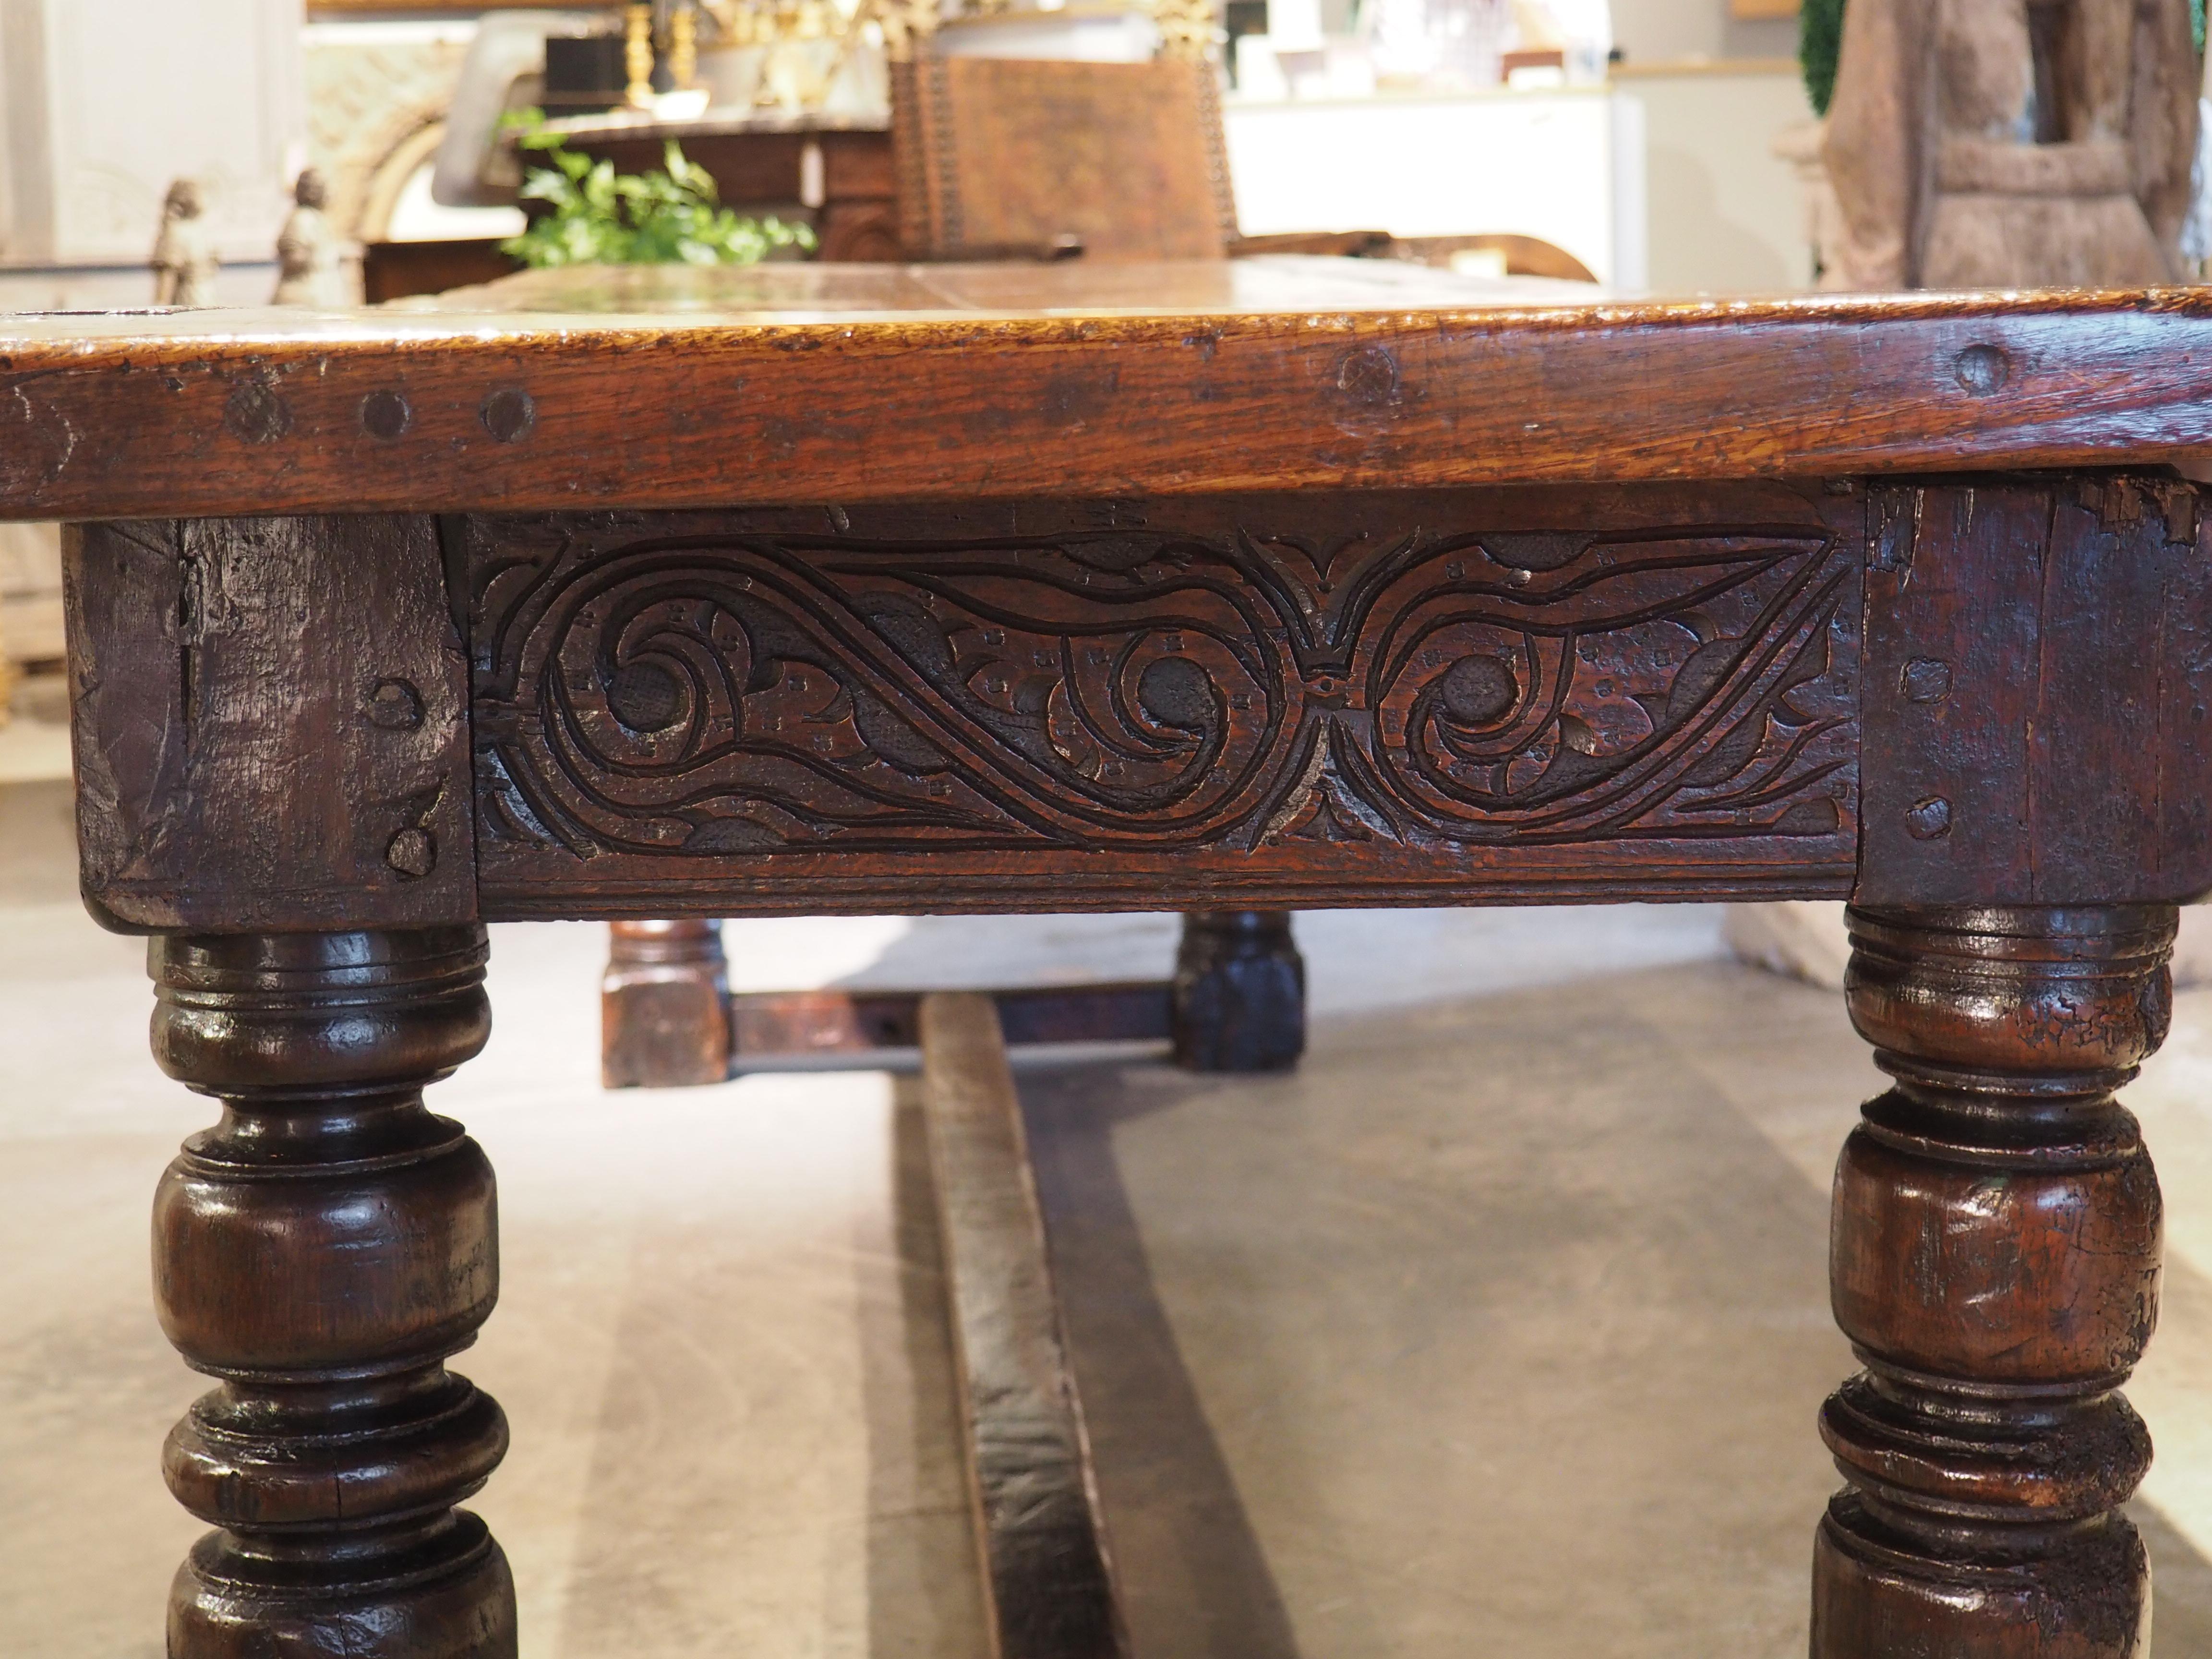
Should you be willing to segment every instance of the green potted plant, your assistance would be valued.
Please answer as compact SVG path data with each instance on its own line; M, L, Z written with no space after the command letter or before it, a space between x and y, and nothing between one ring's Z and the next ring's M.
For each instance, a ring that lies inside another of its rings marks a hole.
M1832 101L1838 61L1845 0L1802 0L1800 14L1800 64L1808 96L1816 116L1826 117Z
M502 251L532 268L598 264L750 264L781 247L814 248L816 234L805 223L742 216L720 203L713 177L685 157L674 140L665 147L665 168L634 174L617 173L611 162L564 149L559 135L544 131L542 112L530 110L517 118L519 148L543 155L551 166L529 168L520 193L524 201L544 204L522 234L502 243Z

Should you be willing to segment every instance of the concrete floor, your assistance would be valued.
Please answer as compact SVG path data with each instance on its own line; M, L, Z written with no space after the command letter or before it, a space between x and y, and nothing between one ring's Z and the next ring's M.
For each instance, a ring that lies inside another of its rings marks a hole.
M1022 1070L1035 1153L1139 1659L1798 1658L1812 1524L1835 1480L1811 1428L1817 1403L1851 1362L1825 1310L1825 1188L1835 1150L1876 1077L1833 995L1724 963L1710 911L1631 909L1302 916L1317 1012L1312 1054L1291 1079L1200 1080L1149 1060ZM501 1178L504 1300L461 1368L506 1405L515 1449L477 1504L507 1547L532 1659L981 1659L928 1183L910 1087L880 1074L759 1075L714 1090L603 1095L594 1085L599 928L495 928L493 1047L432 1097L484 1142ZM148 1308L145 1212L159 1169L211 1110L152 1070L140 946L94 931L74 903L63 790L0 791L0 1654L155 1659L167 1578L196 1531L157 1480L160 1438L199 1387L161 1341ZM2169 1193L2165 1325L2132 1393L2160 1441L2160 1463L2136 1510L2156 1560L2158 1656L2212 1651L2212 992L2185 994L2169 1047L2133 1091ZM1028 979L1161 970L1173 932L1158 918L733 926L741 982Z

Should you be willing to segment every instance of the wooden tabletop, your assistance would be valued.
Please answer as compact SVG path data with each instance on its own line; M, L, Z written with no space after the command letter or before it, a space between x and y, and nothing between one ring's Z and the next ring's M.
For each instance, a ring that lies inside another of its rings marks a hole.
M271 512L636 507L1454 485L1516 482L1747 477L2202 461L2212 456L2212 289L1618 301L1571 283L1516 288L1384 261L1268 259L1186 265L769 266L531 274L418 311L52 314L0 318L0 518L131 517Z
M821 111L787 112L781 107L720 106L692 118L667 118L650 111L623 107L548 119L541 131L563 137L589 141L633 140L685 143L702 138L756 134L811 134L842 132L889 134L890 122L888 109L860 115L835 114ZM515 134L502 135L503 142L512 145Z
M989 263L896 264L781 262L734 267L660 265L567 267L521 272L494 283L396 302L383 309L423 313L544 313L795 322L817 315L859 315L911 320L986 316L1009 320L1045 317L1255 316L1574 305L1608 297L1594 284L1535 278L1480 276L1391 259L1267 254L1239 259L1157 263L998 261Z

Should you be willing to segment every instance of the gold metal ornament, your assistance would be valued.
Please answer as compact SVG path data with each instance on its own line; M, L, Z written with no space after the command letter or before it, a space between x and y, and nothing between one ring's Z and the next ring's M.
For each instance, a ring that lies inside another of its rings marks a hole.
M630 3L626 13L625 68L628 77L627 100L633 107L651 108L654 97L652 82L654 58L653 33L653 9L651 3Z
M1218 24L1212 0L1152 0L1152 9L1162 38L1161 56L1200 61L1206 60L1225 35Z
M673 86L678 89L690 89L696 82L697 65L696 13L692 5L678 5L672 13L669 24L669 64Z

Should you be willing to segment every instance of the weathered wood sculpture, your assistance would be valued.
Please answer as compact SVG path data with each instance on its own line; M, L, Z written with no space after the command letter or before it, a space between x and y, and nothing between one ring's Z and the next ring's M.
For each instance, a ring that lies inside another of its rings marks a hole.
M2198 68L2187 0L1850 0L1824 151L1845 234L1830 253L1842 267L1835 284L1857 289L2125 285L2177 280L2179 232L2190 206L2197 130Z

